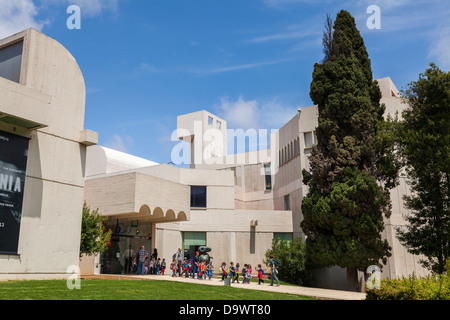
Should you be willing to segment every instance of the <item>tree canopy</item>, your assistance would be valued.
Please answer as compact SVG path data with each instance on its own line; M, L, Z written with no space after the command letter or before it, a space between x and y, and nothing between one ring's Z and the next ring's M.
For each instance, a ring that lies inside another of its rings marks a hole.
M111 237L112 231L105 231L104 229L102 216L99 214L98 210L92 210L84 203L83 207L82 218L81 238L80 247L80 258L83 254L90 255L100 253L104 251L107 247L107 243Z
M404 197L406 207L410 210L406 218L408 225L397 230L397 234L400 240L407 248L410 253L426 256L421 261L424 267L438 273L444 273L446 260L450 254L450 72L444 72L432 63L425 73L420 75L418 80L409 84L409 88L404 93L405 101L409 107L402 113L403 120L400 124L400 128L398 136L401 153L405 163L408 180L412 193Z
M383 213L388 216L390 212L389 188L394 187L397 183L398 164L394 161L391 148L384 148L391 137L383 117L385 109L384 104L380 104L381 94L377 81L373 80L370 60L363 40L356 26L354 18L347 11L343 10L337 14L333 27L332 39L324 39L324 43L332 45L323 52L328 52L328 57L321 63L315 63L310 90L311 99L318 107L317 145L313 149L309 158L311 171L303 170L303 182L309 186L309 192L302 202L302 212L304 217L301 226L307 237L307 247L308 253L314 262L324 266L338 265L345 268L354 276L357 269L365 269L370 265L380 265L380 261L386 262L386 258L390 256L390 247L387 241L382 239L381 234L384 228Z

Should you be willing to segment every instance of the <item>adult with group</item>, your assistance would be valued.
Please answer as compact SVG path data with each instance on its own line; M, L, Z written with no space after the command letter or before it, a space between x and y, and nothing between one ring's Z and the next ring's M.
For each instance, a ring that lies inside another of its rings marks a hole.
M140 275L144 275L145 267L145 261L149 254L145 249L145 247L146 246L142 245L138 253L138 265L137 274Z
M278 286L280 285L279 280L277 276L278 271L277 269L279 264L277 260L275 259L273 255L270 255L269 258L269 265L271 269L271 282L270 286L273 286L274 279L276 279L277 283L277 287Z

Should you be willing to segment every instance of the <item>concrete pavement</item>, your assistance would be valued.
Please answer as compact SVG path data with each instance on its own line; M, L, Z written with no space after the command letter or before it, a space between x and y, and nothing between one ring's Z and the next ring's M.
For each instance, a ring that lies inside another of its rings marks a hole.
M278 286L270 286L270 281L265 280L266 284L260 285L254 282L249 283L251 284L233 283L231 285L232 287L252 290L259 290L308 296L320 299L335 300L364 300L366 295L362 293L346 291L316 288L282 285ZM98 275L94 276L81 276L85 279L100 279L123 280L153 280L157 281L161 280L172 281L210 285L222 286L225 284L217 278L213 278L210 280L202 280L180 277L173 277L170 275L140 275L142 276L134 275Z

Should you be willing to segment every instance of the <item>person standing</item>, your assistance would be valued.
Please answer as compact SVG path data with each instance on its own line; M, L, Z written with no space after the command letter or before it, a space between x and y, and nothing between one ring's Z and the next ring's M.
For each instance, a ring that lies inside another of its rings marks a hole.
M207 275L209 279L210 281L213 275L214 267L211 260L210 262L209 260L209 263L207 267Z
M264 270L261 265L262 264L258 264L258 269L257 267L258 275L258 285L263 284L264 284L264 279L263 281L264 274Z
M276 279L277 283L277 286L281 286L280 285L277 275L278 271L277 269L279 264L277 260L275 259L273 255L270 255L270 260L269 265L271 269L271 282L270 286L273 286L274 279Z
M154 248L152 255L153 259L154 257L156 261L158 257L158 253L156 248Z
M183 249L179 248L178 249L174 256L175 256L176 261L179 273L179 277L183 276L182 275L182 271L181 273L182 267L182 263L183 259L182 254L182 250Z
M125 273L132 273L132 261L135 254L134 250L133 250L131 245L128 246L130 247L126 250L125 251Z
M141 248L138 253L139 260L138 261L138 267L137 274L143 275L145 271L145 264L146 258L147 258L149 253L146 251L144 246L141 246Z
M166 268L166 263L165 258L163 258L161 264L161 273L163 276Z
M193 269L192 278L196 277L195 276L195 273L197 273L197 277L199 278L199 252L197 251L193 259Z
M235 280L236 268L234 264L234 262L230 262L229 273L230 279L231 277L231 281L233 284Z
M226 264L224 261L221 266L222 278L221 282L222 281L223 281L227 278L228 274L227 270L226 269Z

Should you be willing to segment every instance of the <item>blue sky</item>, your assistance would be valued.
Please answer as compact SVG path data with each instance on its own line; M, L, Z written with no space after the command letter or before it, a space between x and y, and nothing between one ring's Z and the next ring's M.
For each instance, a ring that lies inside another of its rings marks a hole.
M177 143L170 141L172 131L176 129L176 115L205 109L227 120L229 128L277 129L295 115L297 108L313 105L308 95L314 64L323 58L321 40L327 12L334 18L339 10L346 9L354 16L371 58L374 78L390 77L399 89L405 88L408 83L417 79L433 60L442 70L450 70L450 0L380 0L341 1L313 0L0 0L0 36L3 37L31 26L62 43L75 57L84 75L87 89L85 127L99 132L99 144L123 151L161 163L169 163L172 147ZM65 23L70 16L65 9L73 3L81 7L81 30L69 30ZM372 14L365 12L370 5L379 5L381 17L381 29L369 30L365 22Z

